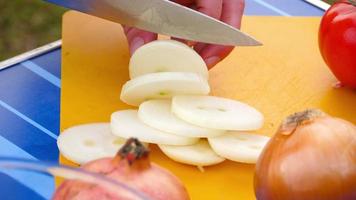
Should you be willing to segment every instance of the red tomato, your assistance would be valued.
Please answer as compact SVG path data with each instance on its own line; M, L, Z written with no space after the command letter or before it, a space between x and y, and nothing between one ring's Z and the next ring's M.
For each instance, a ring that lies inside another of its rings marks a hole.
M321 54L324 60L338 80L344 85L356 89L356 0L343 0L336 3L327 10L321 21L319 32L319 46Z

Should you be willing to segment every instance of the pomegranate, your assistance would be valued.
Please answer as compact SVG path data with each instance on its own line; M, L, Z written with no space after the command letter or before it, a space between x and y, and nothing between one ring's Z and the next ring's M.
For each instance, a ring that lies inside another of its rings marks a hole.
M190 199L186 189L180 181L180 180L167 170L149 161L149 150L136 139L130 138L123 147L122 147L114 158L105 158L96 160L83 165L81 168L90 172L93 172L105 175L107 177L125 184L141 193L150 199L165 200L183 200ZM53 197L54 200L67 200L76 199L87 200L102 199L104 200L143 199L138 196L134 196L131 192L124 189L119 191L114 191L96 184L83 182L78 180L65 180L56 191Z

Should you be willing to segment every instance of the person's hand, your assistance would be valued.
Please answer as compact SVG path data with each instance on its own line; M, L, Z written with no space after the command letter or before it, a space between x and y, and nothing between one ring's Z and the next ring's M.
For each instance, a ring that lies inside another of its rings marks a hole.
M240 28L242 15L243 15L245 0L172 0L175 2L181 4L185 6L190 7L210 16L220 20L237 28ZM202 57L206 63L209 69L215 65L223 59L233 50L234 46L227 46L207 44L203 43L189 42L174 38L175 39L186 43L193 47ZM146 43L150 42L157 39L157 34L155 33L145 31L135 28L128 27L124 27L124 31L126 35L129 44L131 56L135 50Z

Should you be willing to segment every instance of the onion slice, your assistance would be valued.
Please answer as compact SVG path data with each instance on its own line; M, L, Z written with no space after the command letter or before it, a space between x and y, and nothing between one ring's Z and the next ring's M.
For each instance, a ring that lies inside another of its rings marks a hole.
M179 146L165 145L159 145L160 149L164 152L163 153L173 160L181 163L198 166L203 167L201 166L205 166L214 165L223 162L225 159L216 154L211 148L209 144L206 139L201 139L200 141L192 145Z
M113 157L121 147L126 141L126 139L120 137L114 136L111 132L109 123L92 123L90 124L84 124L75 126L67 129L62 132L58 138L57 143L59 149L62 155L69 160L79 164L83 164L87 162L101 158L108 157Z
M171 100L150 100L141 104L139 108L138 115L139 119L147 125L157 129L177 135L181 136L190 137L212 137L220 135L226 131L222 130L212 129L196 126L178 118L171 112Z
M237 130L241 131L246 130L256 130L260 128L263 124L263 115L258 111L254 108L244 103L237 101L229 99L219 97L209 96L175 96L172 100L172 111L176 116L185 121L189 123L202 127L214 129L229 130Z
M197 74L193 73L185 72L161 72L155 73L147 74L140 76L125 83L122 88L120 99L124 102L130 105L137 106L143 102L150 99L167 99L173 96L178 95L205 95L210 92L210 88L208 83L206 79Z
M111 129L114 134L120 137L127 138L134 137L144 142L152 143L156 144L177 145L188 145L196 143L198 140L198 138L195 138L179 136L158 130L150 127L145 124L138 119L137 114L137 110L123 110L115 112L111 115Z
M172 40L157 40L146 44L137 49L130 59L129 67L130 77L132 79L146 74L160 72L190 72L195 73L200 75L206 79L208 79L208 69L204 61L198 53L188 46L180 42Z
M267 142L269 141L270 137L260 135L243 132L228 132L221 136L214 137L208 138L209 143L215 152L222 157L238 162L247 163L256 163L258 158Z

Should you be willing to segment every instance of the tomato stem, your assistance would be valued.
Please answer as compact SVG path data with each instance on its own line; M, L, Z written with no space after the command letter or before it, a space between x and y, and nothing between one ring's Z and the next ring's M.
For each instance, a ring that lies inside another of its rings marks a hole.
M356 0L348 0L350 4L351 4L356 7Z

